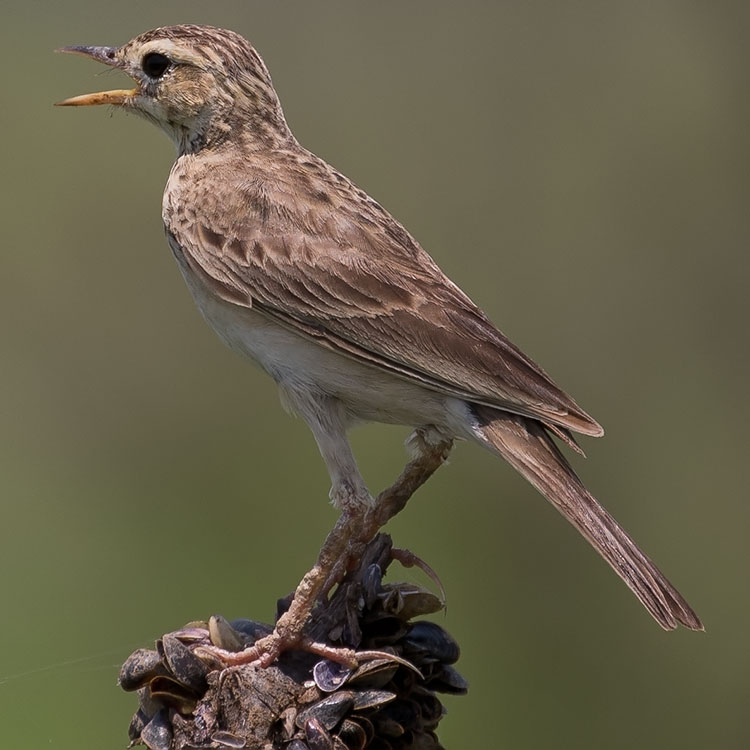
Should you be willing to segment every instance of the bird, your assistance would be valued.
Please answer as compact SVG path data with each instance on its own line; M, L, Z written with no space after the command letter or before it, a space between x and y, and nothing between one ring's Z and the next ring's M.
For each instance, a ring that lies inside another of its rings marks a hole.
M288 126L266 64L241 34L211 26L184 24L151 29L121 46L71 46L60 50L85 56L130 75L135 87L76 96L57 103L63 106L109 105L144 117L166 132L178 151L163 195L162 214L168 244L198 308L218 336L234 350L254 361L277 382L284 407L303 418L311 430L331 479L330 499L346 520L337 533L351 535L377 506L360 473L346 433L354 424L373 421L414 427L416 452L424 458L433 449L446 454L455 439L476 443L510 463L583 535L664 629L703 630L701 620L665 576L584 486L557 441L580 453L574 434L599 438L604 429L493 324L485 313L450 279L405 228L361 188L299 143ZM301 583L294 598L306 604L295 625L252 656L265 665L299 640L314 599ZM310 572L316 594L340 562L335 554Z

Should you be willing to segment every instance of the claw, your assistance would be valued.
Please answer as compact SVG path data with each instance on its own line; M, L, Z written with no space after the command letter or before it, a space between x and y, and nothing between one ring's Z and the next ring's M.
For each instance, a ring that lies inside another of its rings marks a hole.
M440 579L436 573L426 562L409 550L402 548L393 547L391 550L391 558L397 561L406 568L415 567L419 568L433 581L438 588L440 593L440 598L445 606L446 600L446 592Z
M357 659L357 665L361 665L365 661L370 661L378 659L385 659L394 662L411 670L422 680L424 680L424 676L418 668L408 660L391 653L385 651L373 650L367 650L354 652Z

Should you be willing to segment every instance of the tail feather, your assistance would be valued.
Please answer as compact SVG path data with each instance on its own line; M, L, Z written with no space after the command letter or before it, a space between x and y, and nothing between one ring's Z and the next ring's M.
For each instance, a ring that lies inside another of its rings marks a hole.
M679 624L693 630L704 630L701 621L677 590L612 517L585 488L542 424L535 420L502 412L476 404L473 408L477 418L475 433L480 442L503 457L555 506L578 530L600 554L633 592L658 623L666 630L672 630Z

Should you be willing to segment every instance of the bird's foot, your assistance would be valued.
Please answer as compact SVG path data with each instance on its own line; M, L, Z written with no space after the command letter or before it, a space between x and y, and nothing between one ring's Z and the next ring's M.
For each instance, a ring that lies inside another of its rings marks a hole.
M422 674L411 662L388 651L374 650L357 651L350 648L338 647L314 641L306 637L291 638L275 631L244 650L236 652L227 650L216 646L203 646L199 647L201 657L205 660L207 656L227 667L248 665L266 668L275 662L284 652L292 650L308 652L352 670L365 662L378 659L392 661L404 666L415 672L422 679Z
M353 649L335 647L313 641L307 637L281 632L277 629L250 646L240 651L231 651L215 646L204 646L200 649L226 666L250 665L265 668L270 666L284 653L291 650L295 650L309 652L351 668L355 667L359 662Z
M345 575L351 536L358 517L344 510L335 526L329 534L320 552L316 564L304 577L296 589L288 609L279 618L272 633L261 638L242 651L230 651L215 646L207 647L206 656L215 656L225 665L253 664L264 668L270 666L286 651L295 650L307 651L344 665L357 665L353 650L325 645L311 639L304 632L316 603L323 593L326 581L339 582Z

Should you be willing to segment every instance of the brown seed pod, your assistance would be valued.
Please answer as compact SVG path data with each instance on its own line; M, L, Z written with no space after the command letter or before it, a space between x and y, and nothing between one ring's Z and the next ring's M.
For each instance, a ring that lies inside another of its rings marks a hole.
M353 670L343 665L327 660L323 660L316 663L313 669L313 679L318 688L324 692L332 692L344 685L352 674Z
M380 596L382 608L384 612L398 616L401 620L409 620L415 617L437 613L444 608L444 602L430 591L414 584L388 584L383 586L383 592Z
M184 715L190 714L196 707L200 694L189 687L169 676L158 676L149 683L148 694L151 700L162 706L172 708Z
M166 710L161 710L153 717L143 729L140 735L140 740L151 750L170 750L173 736L172 729Z
M319 720L313 717L309 719L304 726L305 736L310 750L334 750L333 739L326 729Z
M341 691L326 696L302 711L297 716L295 722L298 727L304 728L309 720L314 719L327 729L332 729L338 724L354 705L355 699L354 694L348 691Z
M395 674L399 667L397 663L384 659L375 659L359 666L350 676L347 681L350 686L355 686L360 689L369 688L381 688L388 684Z
M369 709L379 708L390 702L396 698L396 694L392 692L384 690L368 690L359 692L354 695L354 701L352 707L354 711L365 711Z
M451 664L457 661L460 655L460 650L458 645L452 637L441 627L435 623L427 621L418 621L412 625L408 633L403 640L404 655L418 665L439 662Z
M167 665L162 662L160 654L156 650L144 649L139 649L132 653L121 667L118 678L118 683L125 691L134 691L144 686L152 679L158 675L168 673Z
M206 678L209 670L206 664L192 652L180 639L168 633L162 639L162 646L165 660L170 671L177 681L199 694L205 692L207 685Z
M364 728L359 722L349 719L345 719L342 723L337 735L349 750L363 750L367 747L368 738L367 733Z

